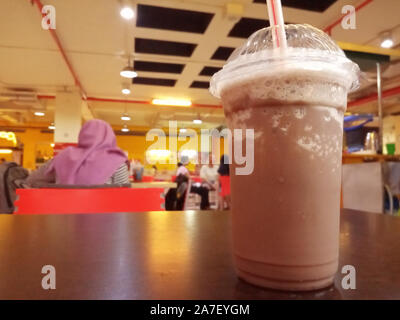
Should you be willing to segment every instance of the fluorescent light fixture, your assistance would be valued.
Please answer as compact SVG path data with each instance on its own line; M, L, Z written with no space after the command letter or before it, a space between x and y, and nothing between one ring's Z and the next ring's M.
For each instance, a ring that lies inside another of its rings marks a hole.
M388 49L393 47L394 43L394 41L393 40L388 38L389 39L386 39L381 42L381 46L382 48L386 48Z
M37 116L44 116L45 114L46 113L39 111L34 112L34 115Z
M202 120L200 119L194 119L193 122L195 124L202 124Z
M152 102L152 104L156 105L173 106L191 106L192 104L193 103L189 100L179 99L153 99Z
M124 126L121 130L123 132L129 132L130 131L128 127L125 125Z
M190 159L194 159L196 158L198 153L197 152L196 150L192 149L186 149L181 151L181 156L185 156L189 158Z
M126 121L130 121L131 119L131 117L127 114L125 113L121 116L121 120Z
M0 149L0 154L11 154L12 152L12 150L10 149Z
M167 159L170 157L171 153L171 151L170 150L162 149L152 149L147 151L148 157L152 160L158 160Z
M121 9L120 14L124 19L129 20L133 18L134 16L134 12L132 8L128 7L125 7Z
M182 128L178 131L181 133L185 133L188 131L186 130L188 129Z
M127 78L134 78L138 76L138 75L134 70L132 67L128 66L124 68L120 73L121 76Z
M128 88L123 88L122 91L123 94L127 95L131 93L131 90Z
M48 129L53 130L55 130L55 126L56 125L52 124L48 126Z

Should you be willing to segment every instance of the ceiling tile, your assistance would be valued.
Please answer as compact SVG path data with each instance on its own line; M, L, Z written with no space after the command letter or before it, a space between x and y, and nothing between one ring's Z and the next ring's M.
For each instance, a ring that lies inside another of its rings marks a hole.
M252 34L257 31L270 25L268 20L255 19L251 18L241 18L238 23L236 23L228 35L230 37L247 38Z
M158 40L138 38L135 38L135 51L139 53L143 53L156 54L177 56L190 57L197 45L189 43L177 42Z
M175 84L177 80L173 79L154 78L144 77L135 77L137 78L133 78L132 83L135 84L147 85L160 86L164 86L171 87L175 86Z
M319 12L323 12L327 9L334 3L338 0L281 0L283 6L306 10ZM266 4L266 0L253 0L254 3L257 3Z
M168 73L181 74L185 66L184 64L161 63L159 62L139 61L135 61L134 63L134 67L135 71L145 71L149 72Z
M206 76L211 76L215 73L222 69L222 68L217 67L213 67L205 66L201 71L199 74L199 75Z
M235 49L236 48L226 47L218 47L211 58L211 59L218 60L227 60L232 53Z
M191 85L190 84L190 88L197 88L208 89L209 87L209 82L207 81L193 81Z
M142 27L160 29L178 31L195 33L199 33L201 34L205 32L214 15L215 14L209 13L169 8L139 4L138 5L138 11L137 26Z

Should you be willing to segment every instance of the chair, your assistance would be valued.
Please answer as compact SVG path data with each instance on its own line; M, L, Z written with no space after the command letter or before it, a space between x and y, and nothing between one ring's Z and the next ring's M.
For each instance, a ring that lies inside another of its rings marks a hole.
M342 180L343 202L343 208L362 211L379 213L383 213L384 209L384 187L382 171L382 164L379 162L373 162L367 163L344 164L342 167Z
M157 211L164 210L163 188L145 188L133 189L125 187L120 188L116 187L106 188L65 189L60 188L22 189L17 189L14 214L79 214L124 212L145 211Z
M191 192L190 192L192 184L192 180L190 179L188 179L188 182L186 190L184 197L185 197L183 208L183 210L194 210L194 208L190 207L191 203L189 200L191 195Z
M142 176L141 182L152 182L154 181L154 177L152 176Z
M193 182L200 183L202 182L202 178L198 176L191 176L191 179Z

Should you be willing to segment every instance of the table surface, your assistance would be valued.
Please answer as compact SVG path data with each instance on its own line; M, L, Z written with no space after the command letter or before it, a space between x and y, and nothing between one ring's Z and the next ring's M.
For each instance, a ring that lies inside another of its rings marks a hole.
M132 182L131 185L132 188L175 188L177 187L177 183L173 182L163 181L155 181L153 182Z
M293 293L268 290L250 285L236 278L231 253L230 224L230 212L213 211L158 212L98 214L88 215L28 215L24 216L0 215L0 299L400 299L400 218L376 214L344 210L341 219L340 250L339 270L345 265L353 265L356 269L356 290L345 290L340 287L343 276L339 271L333 287L320 291L305 293ZM53 265L56 269L56 290L43 290L41 286L42 277L41 270L44 265Z

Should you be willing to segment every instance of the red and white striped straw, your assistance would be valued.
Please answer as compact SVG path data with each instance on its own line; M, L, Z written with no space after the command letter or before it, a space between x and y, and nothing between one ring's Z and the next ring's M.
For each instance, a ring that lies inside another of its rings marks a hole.
M274 47L276 48L287 49L287 43L284 25L283 13L282 9L281 0L267 0L268 11L270 24L273 28L273 39Z

